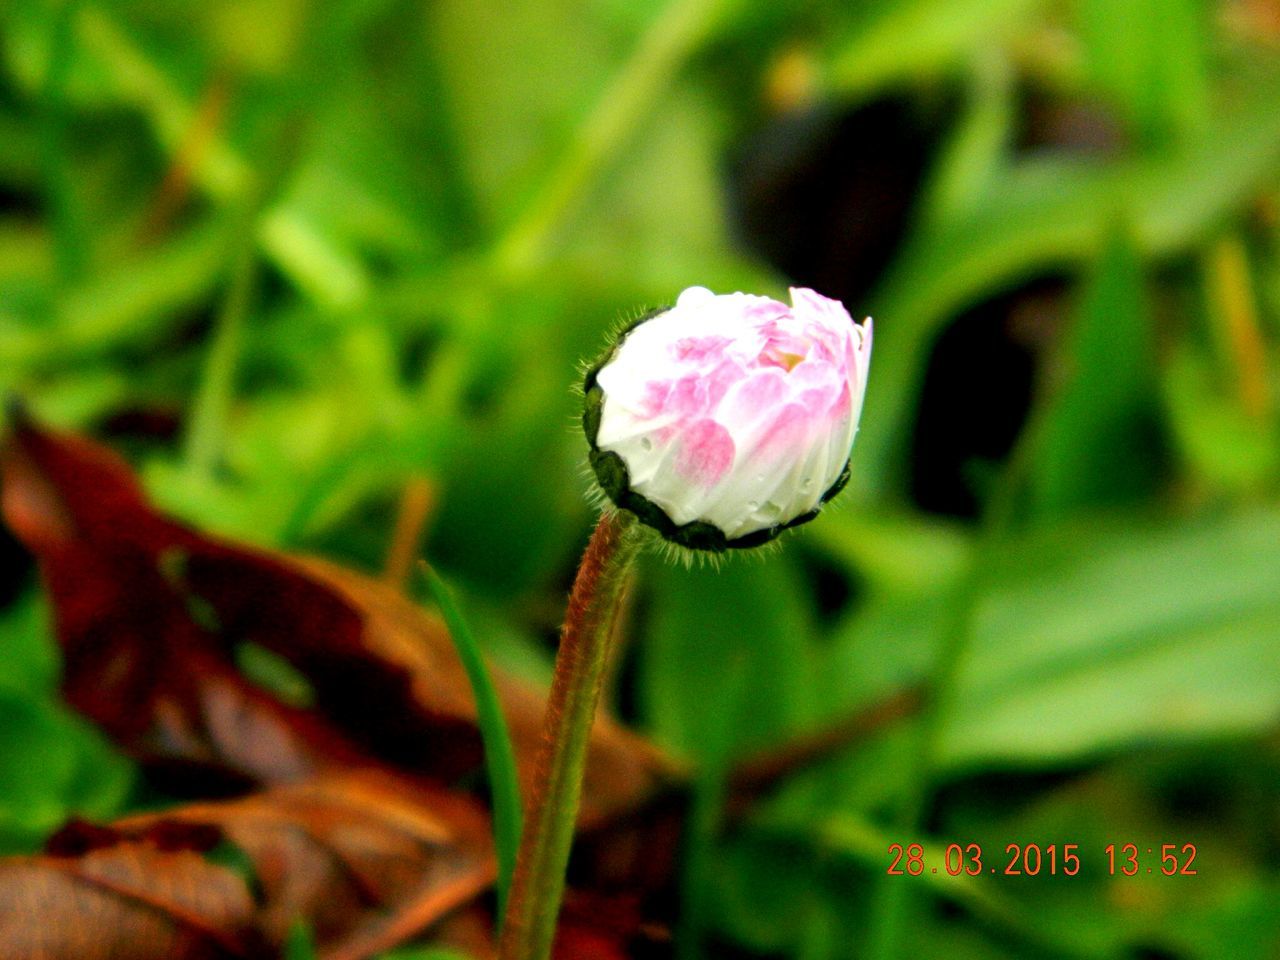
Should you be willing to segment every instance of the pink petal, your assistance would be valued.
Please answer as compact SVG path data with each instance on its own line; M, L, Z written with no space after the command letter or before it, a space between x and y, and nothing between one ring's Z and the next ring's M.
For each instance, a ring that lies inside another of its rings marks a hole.
M675 459L675 469L689 482L711 487L721 479L733 463L735 447L729 432L721 425L712 420L704 419L691 424L683 431L680 448Z

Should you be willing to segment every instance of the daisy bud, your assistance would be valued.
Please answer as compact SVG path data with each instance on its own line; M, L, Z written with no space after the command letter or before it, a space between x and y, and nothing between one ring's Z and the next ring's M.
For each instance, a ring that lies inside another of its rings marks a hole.
M809 521L847 481L849 457L862 406L871 347L871 321L858 326L840 303L803 288L791 289L792 307L765 297L737 293L720 296L698 286L684 291L672 308L649 315L622 334L607 355L586 374L584 424L593 469L608 498L675 543L695 549L715 551L763 544L787 528Z

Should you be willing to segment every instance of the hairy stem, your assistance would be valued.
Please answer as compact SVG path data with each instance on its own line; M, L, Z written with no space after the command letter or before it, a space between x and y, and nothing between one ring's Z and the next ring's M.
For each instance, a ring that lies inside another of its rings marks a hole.
M640 538L631 514L607 512L601 517L583 556L570 597L544 723L543 741L525 814L525 823L499 946L499 960L545 960L550 956L577 816L588 744L608 658L609 641L620 603L626 573L637 552Z

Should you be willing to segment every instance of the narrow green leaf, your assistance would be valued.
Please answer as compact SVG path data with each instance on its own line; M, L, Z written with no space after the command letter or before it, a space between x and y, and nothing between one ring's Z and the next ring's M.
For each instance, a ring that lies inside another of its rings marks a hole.
M428 946L399 948L390 952L380 955L379 960L469 960L469 956L452 949Z
M522 808L515 756L504 716L481 651L442 578L424 561L422 569L428 588L443 617L468 675L476 702L478 719L484 745L486 769L492 798L494 839L498 865L498 916L504 916L522 829Z
M1015 115L1014 92L1014 73L1009 63L998 57L984 57L974 62L967 90L968 102L944 145L931 173L921 202L925 217L932 221L943 221L970 212L980 204L1004 165L1013 139Z
M1029 474L1033 510L1044 516L1062 515L1074 509L1128 502L1153 491L1163 445L1159 423L1153 334L1150 313L1145 302L1141 265L1126 235L1116 233L1106 247L1085 290L1061 357L1066 381L1049 402Z
M316 960L316 951L311 928L305 920L298 918L292 923L287 933L283 954L284 960Z
M1164 364L1162 392L1170 429L1182 458L1192 475L1211 489L1240 494L1264 492L1280 468L1280 432L1271 418L1258 418L1241 409L1239 393L1223 386L1211 361L1189 343L1179 343L1170 353Z
M1089 79L1120 108L1121 113L1147 141L1161 142L1199 127L1208 116L1207 39L1207 6L1198 0L1080 0L1077 11Z
M876 11L864 19L837 53L830 68L830 83L838 93L847 96L864 96L904 78L916 77L961 62L976 48L988 49L1001 32L1007 33L1039 5L1039 0L899 0L899 2L867 4Z
M88 255L83 215L75 190L75 174L70 161L70 117L65 94L66 77L75 54L75 24L80 8L78 0L66 0L56 8L43 93L43 153L46 197L50 214L59 280L64 283L77 280L84 271Z
M207 475L214 471L224 451L228 415L233 399L236 373L240 356L244 325L252 308L256 271L253 254L245 249L236 258L197 390L192 404L185 444L186 465L192 472Z

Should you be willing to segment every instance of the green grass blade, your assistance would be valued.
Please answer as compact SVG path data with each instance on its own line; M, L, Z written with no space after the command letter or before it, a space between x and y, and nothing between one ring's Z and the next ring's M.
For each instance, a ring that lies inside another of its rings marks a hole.
M296 918L289 928L287 934L283 952L284 960L316 960L316 948L310 925L303 918Z
M486 769L492 800L494 837L498 866L498 917L504 916L522 829L522 806L514 752L504 716L480 649L441 577L424 561L422 568L428 588L442 615L467 672L476 702L478 721L483 739Z
M80 7L78 0L69 0L60 5L54 17L48 67L43 88L42 139L46 197L53 237L57 275L61 284L76 280L83 274L88 258L84 222L75 188L75 176L70 157L71 116L68 108L65 87L75 54L76 38L76 22Z

